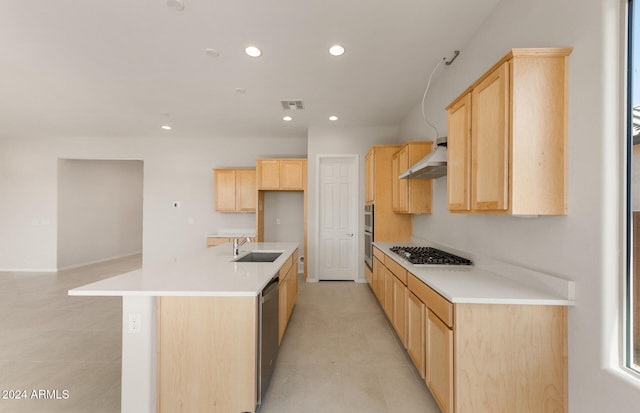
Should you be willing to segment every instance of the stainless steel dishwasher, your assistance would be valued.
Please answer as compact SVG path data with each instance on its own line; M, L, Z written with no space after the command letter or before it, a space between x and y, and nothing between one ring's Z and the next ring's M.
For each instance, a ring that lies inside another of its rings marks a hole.
M279 348L278 343L279 319L278 315L279 305L279 278L276 274L262 291L260 299L260 305L259 309L260 313L259 336L258 373L257 393L258 397L257 404L260 406L271 379L274 370Z

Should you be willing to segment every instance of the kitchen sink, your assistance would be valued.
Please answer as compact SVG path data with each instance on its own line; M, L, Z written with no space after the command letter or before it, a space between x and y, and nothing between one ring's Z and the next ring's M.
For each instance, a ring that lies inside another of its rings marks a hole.
M233 260L233 262L274 262L283 252L267 252L254 251Z

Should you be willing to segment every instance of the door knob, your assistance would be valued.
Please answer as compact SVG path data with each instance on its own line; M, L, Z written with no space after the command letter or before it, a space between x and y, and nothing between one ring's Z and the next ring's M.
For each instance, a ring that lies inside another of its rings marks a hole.
M352 237L353 237L354 234L352 233L348 233L347 236Z

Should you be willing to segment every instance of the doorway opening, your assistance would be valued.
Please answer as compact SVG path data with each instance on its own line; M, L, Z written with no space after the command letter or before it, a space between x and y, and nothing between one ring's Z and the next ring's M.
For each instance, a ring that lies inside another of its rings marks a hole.
M102 160L58 159L58 218L57 241L57 267L59 271L142 253L143 181L143 160Z

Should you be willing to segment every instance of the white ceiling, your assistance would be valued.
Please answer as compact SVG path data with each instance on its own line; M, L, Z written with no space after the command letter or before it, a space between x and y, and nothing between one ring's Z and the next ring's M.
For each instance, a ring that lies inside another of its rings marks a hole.
M499 0L184 0L184 11L171 10L165 0L19 0L1 2L0 16L0 137L96 136L103 137L151 137L165 135L188 137L249 135L266 136L305 136L308 126L395 126L420 99L433 66L443 57L451 58L454 50L462 49ZM303 99L306 109L292 114L294 121L284 123L280 99ZM346 47L346 54L338 58L328 55L327 48L336 42ZM262 48L261 58L249 58L242 50L251 43ZM207 47L220 52L215 59L205 54ZM332 113L340 117L335 123L327 119ZM162 124L171 124L171 131L160 130ZM236 87L246 89L244 95L235 91Z

